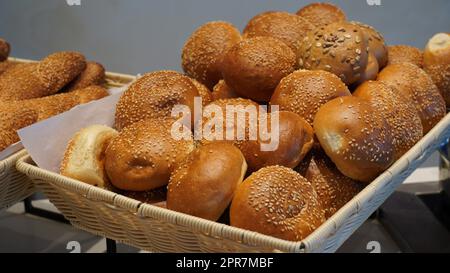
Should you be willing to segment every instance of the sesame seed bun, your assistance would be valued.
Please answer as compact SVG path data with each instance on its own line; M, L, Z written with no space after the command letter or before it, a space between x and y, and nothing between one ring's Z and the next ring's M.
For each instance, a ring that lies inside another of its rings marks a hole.
M293 51L285 44L279 40L271 37L257 37L244 40L232 47L225 55L222 70L222 74L227 85L239 95L242 97L251 99L260 102L268 102L274 90L281 79L294 71L296 66L296 57Z
M394 148L394 159L397 160L419 141L423 135L423 129L421 120L411 100L382 82L378 81L368 81L357 88L353 95L362 99L369 101L373 108L378 109L392 129L394 140L393 144Z
M361 28L367 37L368 41L369 52L373 54L377 61L380 68L382 68L386 66L388 62L388 49L385 42L384 38L381 33L377 31L374 27L364 24L360 22L352 21L351 23L356 25Z
M170 174L185 157L193 150L194 146L192 135L186 140L176 140L172 135L171 129L174 121L170 119L147 119L135 123L123 129L117 137L112 140L106 151L105 158L105 169L112 184L116 187L122 190L135 191L145 191L152 190L167 185L169 181Z
M221 21L217 21L207 23L198 28L188 39L185 44L182 51L182 66L186 74L204 84L211 90L222 77L221 72L222 60L226 51L241 40L241 36L239 30L230 23Z
M253 172L267 166L276 165L284 166L290 168L295 168L303 159L313 146L314 142L314 133L311 125L298 115L291 112L281 111L279 112L271 113L267 118L266 124L268 124L270 132L275 129L271 126L271 119L278 115L278 132L278 146L272 151L263 151L261 144L269 144L271 141L263 141L260 136L255 140L243 141L239 146L246 159L250 172Z
M306 168L300 173L311 183L318 196L319 203L324 210L327 219L334 215L338 210L346 204L363 189L364 185L342 174L324 152L322 149L314 149L311 153L310 160L305 164Z
M301 16L313 24L314 26L319 27L328 25L332 23L346 21L346 16L344 12L338 7L332 4L328 3L313 3L304 7L297 11L297 15Z
M299 58L299 51L301 43L307 32L313 29L315 27L309 21L297 15L286 12L271 11L262 13L252 18L248 23L243 32L243 38L251 38L259 36L272 37L280 40L290 47Z
M294 112L304 119L312 125L315 115L321 106L332 99L343 96L352 96L346 85L334 74L324 71L319 70L315 71L302 70L298 70L289 75L281 80L272 97L270 103L272 105L279 105L280 110Z
M3 39L0 38L0 62L5 61L8 57L10 53L11 48L9 43Z
M0 103L0 113L2 113L0 117L0 151L2 151L11 145L19 141L19 138L16 131L20 129L30 125L36 122L38 118L38 113L34 109L27 107L23 107L22 105L5 103Z
M344 22L333 23L324 27L320 27L310 31L303 41L301 49L301 56L299 62L300 67L309 70L324 70L332 73L340 77L343 82L348 85L352 84L358 81L365 70L368 62L368 45L367 37L360 27L350 23Z
M94 62L87 62L86 67L83 72L79 75L71 82L66 86L64 88L63 92L68 92L88 87L94 85L102 85L105 81L105 68L101 64Z
M137 80L124 92L116 106L115 122L115 126L119 131L128 126L138 121L149 118L165 118L170 117L173 107L178 104L187 105L193 114L194 106L194 98L199 95L198 90L190 78L173 71L156 71L158 72L147 73Z
M412 100L421 119L423 128L423 133L426 134L445 116L446 112L445 102L438 89L428 74L417 66L410 63L397 64L389 65L380 72L378 76L378 80L383 82L392 87L399 92Z
M17 65L18 64L13 62L7 61L2 61L4 62L0 62L0 75L9 69Z
M212 93L213 102L214 101L224 99L238 98L239 96L226 84L224 80L220 80L214 87Z
M447 107L450 107L450 34L446 33L439 33L432 37L428 43L425 49L424 56L424 69L430 76L438 88L441 94L446 102Z
M202 99L202 105L205 106L213 101L213 99L212 92L203 84L196 80L192 78L191 79L191 80L195 87L196 87L199 94Z
M345 175L355 180L369 183L389 167L394 161L393 137L391 129L380 112L382 110L373 108L369 102L356 97L348 97L336 98L321 107L316 115L314 122L314 128L317 138L325 152L336 165L339 170Z
M423 68L423 52L419 49L415 47L404 45L396 45L392 46L388 46L388 64L393 64L410 63L415 65L421 68Z
M60 52L49 55L38 63L33 63L17 65L4 72L0 78L0 100L7 101L22 100L42 97L54 94L80 74L85 68L86 64L84 56L76 52Z
M171 175L168 187L167 202L167 208L173 210L213 221L217 221L231 202L237 187L242 182L247 169L247 165L243 156L239 149L232 145L222 142L202 146L196 149L189 155Z
M82 104L86 103L106 97L110 94L108 92L104 87L96 85L92 85L87 87L75 90L71 92L77 98L78 102L78 104Z
M251 100L240 98L236 98L232 99L221 99L213 102L204 107L203 112L202 122L198 121L196 124L196 132L202 132L200 141L202 144L206 144L217 141L227 141L234 144L239 147L242 142L249 139L249 134L248 130L249 124L255 122L258 117L250 117L247 113L250 111L259 111L259 105ZM232 123L233 127L229 126L227 127L227 107L235 107L236 112L229 122ZM215 122L217 118L222 118L223 122L223 131L219 131L215 126ZM238 130L240 130L244 133L243 140L236 140L238 135ZM234 130L234 132L229 132L231 139L227 140L227 128ZM212 114L217 111L221 111L222 117L218 117ZM199 135L195 138L198 139Z
M64 176L69 177L96 186L103 188L107 187L108 180L104 168L104 156L106 148L112 139L118 135L117 131L106 126L100 125L93 125L83 129L76 133L74 137L70 141L64 155L59 172Z
M232 226L261 233L267 235L290 241L299 241L305 238L324 222L324 212L321 207L316 194L310 182L292 169L278 166L269 166L251 174L238 188L232 202L230 212L230 224Z

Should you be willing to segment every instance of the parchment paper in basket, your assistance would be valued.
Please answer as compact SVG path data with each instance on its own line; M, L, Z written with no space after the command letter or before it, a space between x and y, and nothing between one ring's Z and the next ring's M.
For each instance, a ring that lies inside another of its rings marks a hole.
M105 98L82 105L77 106L69 111L32 125L17 131L20 137L23 145L37 165L41 168L54 172L59 173L60 163L62 159L68 143L75 133L81 129L91 125L98 124L109 126L113 126L114 122L115 107L124 88L110 90L111 95Z
M20 141L10 146L4 150L0 152L0 160L3 160L14 154L22 149L23 147L22 143Z

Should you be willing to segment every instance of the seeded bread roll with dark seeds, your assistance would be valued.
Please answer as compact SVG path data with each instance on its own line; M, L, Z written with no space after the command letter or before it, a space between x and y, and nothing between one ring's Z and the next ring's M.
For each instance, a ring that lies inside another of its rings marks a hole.
M389 167L394 162L394 149L393 144L394 140L392 130L380 112L385 110L373 108L369 102L359 98L351 96L335 98L321 107L316 115L314 122L314 128L317 138L325 152L336 165L339 170L345 175L355 180L367 183L372 182L375 178Z
M410 63L415 65L419 67L419 68L423 68L423 52L419 49L415 47L404 45L395 45L393 46L388 46L388 65L393 64Z
M305 238L321 225L325 221L324 211L319 202L318 197L310 182L292 169L278 166L269 166L251 174L238 188L233 199L230 210L230 222L231 226L253 231L281 239L292 241L300 241Z
M324 70L332 73L340 77L343 82L348 85L352 84L358 81L365 70L368 63L368 49L367 37L360 27L346 22L334 23L324 27L319 27L308 33L303 41L301 49L301 57L299 62L300 67L309 70Z
M241 35L239 30L230 23L221 21L217 21L207 23L198 28L189 38L184 45L182 52L182 66L187 75L206 85L211 90L217 82L222 79L221 70L223 58L228 49L230 48L241 40Z
M328 3L312 3L300 9L296 14L300 16L311 22L314 26L319 27L325 26L337 22L342 22L346 21L346 16L344 12L338 7L332 4Z
M411 100L392 88L380 81L368 81L358 87L353 95L362 99L368 100L374 109L382 109L381 113L389 124L392 130L394 138L394 159L397 160L419 141L423 135L423 129L421 120Z
M385 42L384 37L374 27L364 24L360 22L352 21L351 23L356 25L361 28L367 37L368 41L369 52L373 54L378 62L378 67L382 68L386 66L388 62L388 49Z
M423 130L424 135L430 131L446 114L446 109L445 102L438 89L430 77L426 72L415 65L410 63L397 64L389 65L380 72L377 79L385 83L393 88L404 96L410 98L413 102L420 117L422 122Z
M376 80L377 77L379 72L379 67L378 62L374 54L373 53L369 53L368 61L368 65L366 67L365 71L362 72L361 75L360 79L351 86L353 87L358 86L362 84L367 81Z
M280 80L294 71L296 67L296 56L292 49L280 40L270 37L255 37L246 39L232 47L225 56L222 69L222 74L227 85L240 96L246 98L259 102L268 102Z
M262 13L252 18L248 23L243 32L244 38L250 38L259 36L272 37L280 40L288 45L299 58L299 52L302 41L308 32L315 28L313 24L301 17L287 12L271 11Z

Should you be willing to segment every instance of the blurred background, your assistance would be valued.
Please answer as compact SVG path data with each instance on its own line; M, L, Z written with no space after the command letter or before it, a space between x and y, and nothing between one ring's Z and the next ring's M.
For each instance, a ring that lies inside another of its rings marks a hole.
M101 62L110 71L134 74L163 69L171 69L180 70L180 52L185 40L199 25L212 20L227 20L242 30L250 18L261 12L269 10L279 10L295 12L303 6L315 1L305 0L186 0L38 0L0 0L0 36L11 42L13 49L12 55L19 58L39 59L52 52L63 50L76 50L85 54L88 58ZM422 48L435 32L450 32L450 0L328 0L344 9L350 20L356 20L372 25L382 32L389 44L407 44ZM78 2L82 5L69 6L67 2ZM378 3L382 5L369 5L368 2Z

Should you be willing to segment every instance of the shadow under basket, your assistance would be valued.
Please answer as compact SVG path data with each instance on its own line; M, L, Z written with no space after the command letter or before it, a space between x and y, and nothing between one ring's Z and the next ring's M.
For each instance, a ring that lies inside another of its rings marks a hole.
M22 150L1 161L0 162L0 210L11 206L21 201L36 192L34 185L30 179L25 175L16 170L16 163L18 159L26 155L26 152L23 148ZM105 88L121 87L126 85L134 80L135 76L116 73L106 72L106 81L104 85ZM31 63L36 61L14 58L9 58L8 60L15 63Z
M448 139L450 132L450 115L448 115L406 154L375 180L304 240L297 242L291 242L195 217L146 204L103 189L98 188L39 168L34 164L29 156L25 156L18 160L17 169L25 174L33 180L37 188L43 191L51 201L75 227L102 236L145 250L156 252L294 252L298 253L321 252L335 252L344 242L395 190L405 179Z

